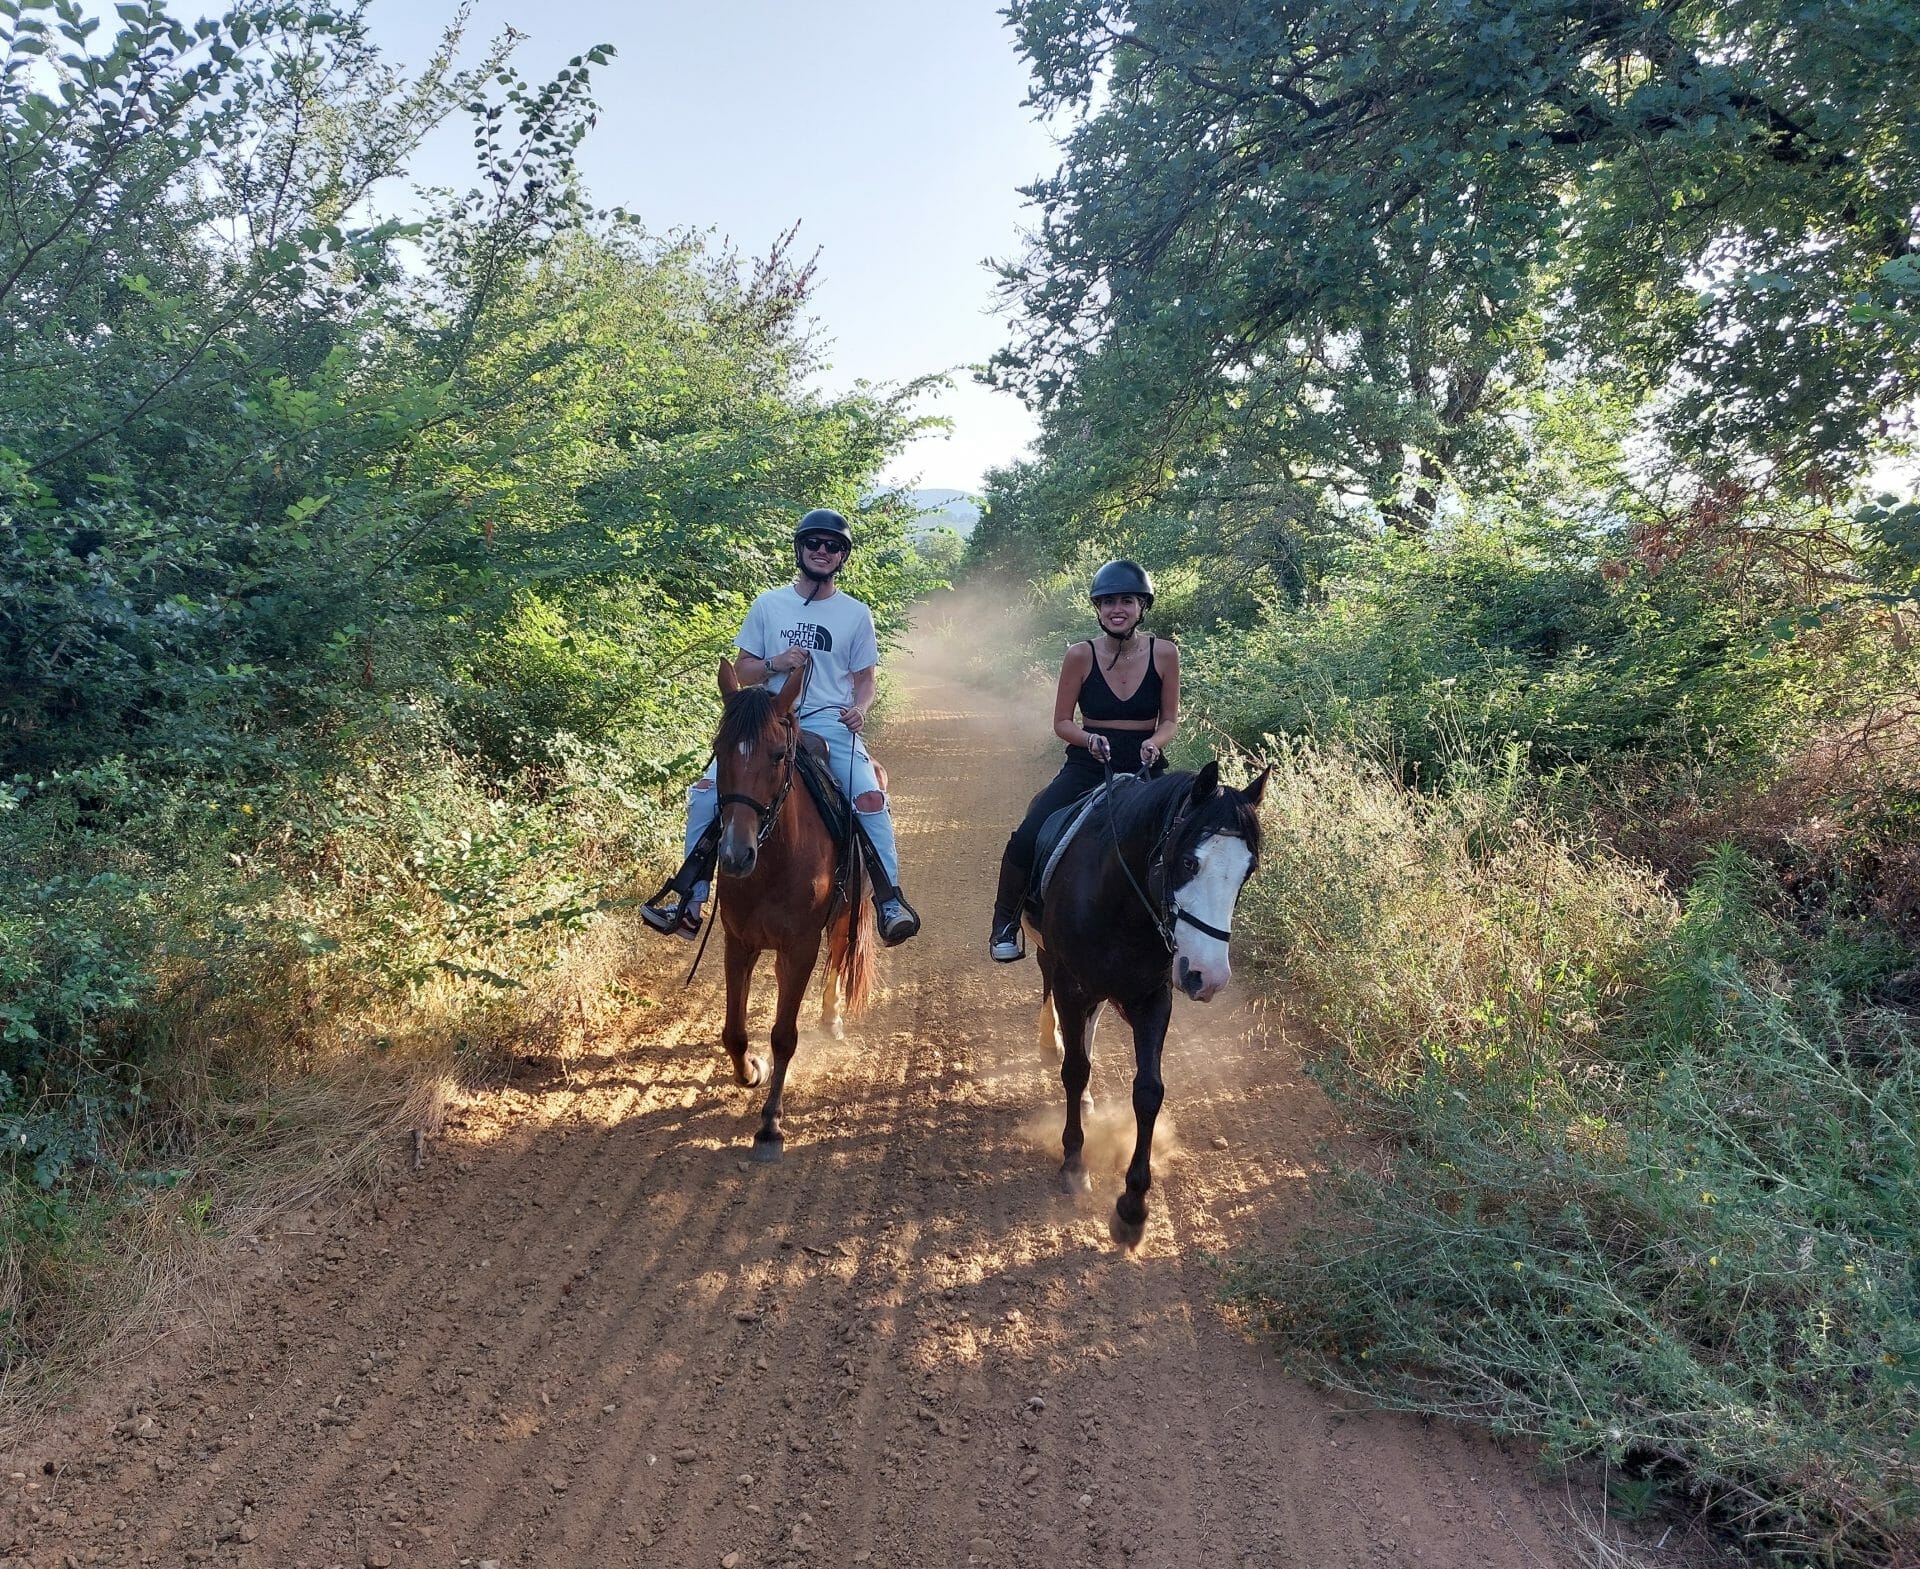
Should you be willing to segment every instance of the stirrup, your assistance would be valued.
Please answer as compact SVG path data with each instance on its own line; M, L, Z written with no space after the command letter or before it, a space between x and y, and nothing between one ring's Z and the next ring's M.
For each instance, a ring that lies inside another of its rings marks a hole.
M897 887L875 900L879 936L886 947L896 946L910 939L921 930L920 917Z
M662 934L672 934L680 928L688 912L687 896L668 884L640 907L640 917L650 928ZM672 903L662 902L672 894Z

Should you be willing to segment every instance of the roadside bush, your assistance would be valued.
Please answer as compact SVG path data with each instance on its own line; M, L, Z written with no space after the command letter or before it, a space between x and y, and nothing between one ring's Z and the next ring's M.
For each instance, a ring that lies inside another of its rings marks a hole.
M1553 1458L1599 1457L1627 1472L1621 1487L1686 1493L1707 1503L1750 1544L1793 1560L1892 1565L1914 1550L1920 1513L1920 1278L1911 1243L1920 1232L1920 1029L1884 996L1911 955L1883 931L1794 928L1768 908L1770 878L1738 850L1716 851L1677 902L1647 873L1595 846L1571 844L1532 821L1528 791L1497 779L1422 798L1353 757L1305 750L1284 764L1268 803L1268 865L1247 896L1262 947L1328 1036L1325 1079L1360 1129L1392 1136L1380 1165L1342 1166L1327 1180L1323 1219L1286 1259L1242 1265L1229 1292L1312 1375L1397 1408L1447 1415L1539 1440Z

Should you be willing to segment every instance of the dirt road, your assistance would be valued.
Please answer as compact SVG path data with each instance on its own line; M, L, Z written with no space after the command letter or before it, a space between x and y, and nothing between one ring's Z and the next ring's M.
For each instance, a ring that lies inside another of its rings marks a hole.
M661 1001L565 1064L517 1068L513 1084L461 1107L417 1176L401 1162L379 1199L289 1224L235 1264L241 1307L219 1335L164 1357L15 1460L0 1525L8 1563L308 1566L963 1566L1318 1569L1383 1564L1541 1569L1579 1561L1559 1496L1492 1444L1383 1414L1351 1413L1281 1372L1219 1314L1210 1255L1278 1243L1300 1216L1304 1165L1328 1123L1277 1022L1231 1000L1176 1008L1149 1234L1133 1257L1107 1240L1128 1087L1124 1035L1110 1020L1095 1051L1095 1193L1075 1203L1054 1191L1062 1092L1035 1047L1033 966L993 967L982 951L992 871L1011 816L1050 767L1031 713L1008 714L921 663L878 748L892 769L909 881L928 930L884 960L877 1006L836 1045L805 1021L780 1165L744 1163L760 1093L735 1088L719 1045L716 956L691 994L679 993L665 944L640 955L640 984Z

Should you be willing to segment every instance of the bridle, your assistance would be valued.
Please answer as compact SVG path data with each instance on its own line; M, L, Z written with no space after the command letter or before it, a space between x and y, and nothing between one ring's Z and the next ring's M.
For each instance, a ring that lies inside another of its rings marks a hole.
M770 802L763 803L755 797L739 792L722 792L717 799L721 812L731 805L744 805L756 814L757 828L755 843L756 851L763 846L771 835L794 780L797 761L798 727L790 714L781 719L787 733L780 760L784 766L782 779Z
M1165 891L1157 901L1134 877L1119 843L1112 793L1113 775L1110 761L1105 759L1107 822L1116 857L1127 880L1147 912L1169 956L1176 951L1176 927L1181 921L1224 943L1231 941L1231 928L1224 930L1204 921L1179 905L1173 893ZM1157 839L1147 862L1147 888L1166 889L1165 859L1170 845L1187 819L1190 805L1190 801L1178 807ZM1218 828L1202 834L1196 844L1215 837L1241 837Z

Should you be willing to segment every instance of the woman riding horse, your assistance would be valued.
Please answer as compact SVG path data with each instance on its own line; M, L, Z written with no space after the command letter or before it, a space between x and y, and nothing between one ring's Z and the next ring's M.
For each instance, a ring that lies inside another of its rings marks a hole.
M1058 677L1053 730L1067 745L1064 764L1054 779L1030 802L1026 815L1010 837L1003 854L991 925L990 956L999 963L1024 957L1020 912L1032 872L1037 838L1048 815L1099 786L1109 765L1114 773L1164 772L1164 750L1177 729L1180 679L1178 649L1170 639L1152 636L1142 645L1136 634L1155 597L1151 578L1137 563L1125 559L1106 562L1094 576L1088 593L1101 625L1101 636L1069 646Z

